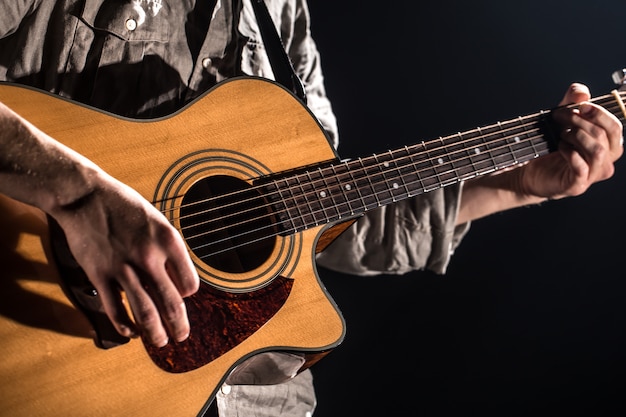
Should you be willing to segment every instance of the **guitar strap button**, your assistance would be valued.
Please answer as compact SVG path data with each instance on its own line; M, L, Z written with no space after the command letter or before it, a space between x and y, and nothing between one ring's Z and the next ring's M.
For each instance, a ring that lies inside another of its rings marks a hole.
M223 395L227 395L231 393L232 387L229 385L224 383L221 387L220 389Z
M135 19L131 18L127 20L126 19L125 25L126 29L130 31L134 31L137 27L137 22Z

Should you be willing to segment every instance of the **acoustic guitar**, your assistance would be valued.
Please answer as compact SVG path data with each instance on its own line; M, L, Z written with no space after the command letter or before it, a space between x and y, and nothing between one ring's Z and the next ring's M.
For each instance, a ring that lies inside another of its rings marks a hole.
M273 82L257 78L238 78L223 82L175 114L158 119L138 120L123 118L37 90L10 84L0 84L0 100L51 136L84 155L152 202L182 234L201 279L200 291L185 300L192 328L189 340L160 349L117 335L103 312L98 295L72 257L60 228L41 211L0 195L0 261L3 271L0 285L0 416L195 416L204 414L229 372L247 358L264 351L286 351L301 354L310 366L342 342L345 331L344 318L316 274L315 256L359 216L367 211L478 176L524 163L554 150L558 139L549 110L457 134L353 160L339 160L320 124L305 106L288 91ZM624 120L623 93L616 92L593 99Z

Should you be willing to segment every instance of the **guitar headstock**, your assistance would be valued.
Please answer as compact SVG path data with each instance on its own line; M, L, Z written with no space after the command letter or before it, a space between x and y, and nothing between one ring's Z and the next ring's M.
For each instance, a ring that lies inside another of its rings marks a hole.
M612 73L612 79L615 84L619 86L618 90L622 91L626 91L626 68L622 68L624 69L617 70Z
M612 108L607 108L611 111L624 123L626 122L626 107L625 103L626 97L626 68L622 68L624 69L614 71L612 74L612 79L615 84L619 86L619 87L611 92L611 94L617 104L619 112L616 113Z

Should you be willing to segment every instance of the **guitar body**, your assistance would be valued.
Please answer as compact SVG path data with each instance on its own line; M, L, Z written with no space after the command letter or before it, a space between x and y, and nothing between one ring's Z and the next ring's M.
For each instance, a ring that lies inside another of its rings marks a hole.
M190 252L202 279L201 290L187 301L193 330L188 344L155 351L137 339L104 349L95 345L93 324L68 298L60 286L64 271L58 264L46 216L41 211L0 195L0 263L3 269L0 287L0 416L196 416L203 412L230 371L248 357L262 351L287 350L305 354L325 352L337 346L344 338L344 321L315 272L315 251L323 226L292 234L281 234L262 247L262 257L251 259L246 253L235 268L230 258L221 271L219 262L205 262L203 255L190 246ZM180 112L159 120L141 121L119 118L51 95L18 86L0 85L0 100L52 137L91 159L111 175L128 184L161 209L175 226L182 230L180 197L206 178L231 179L240 184L251 184L254 178L337 158L315 118L289 93L269 81L247 78L224 82Z

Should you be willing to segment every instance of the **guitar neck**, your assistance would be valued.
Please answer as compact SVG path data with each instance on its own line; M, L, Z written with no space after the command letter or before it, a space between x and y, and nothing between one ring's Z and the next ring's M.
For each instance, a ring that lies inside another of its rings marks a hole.
M361 158L337 163L336 161L305 168L294 173L272 177L265 187L268 199L272 201L283 231L290 233L356 216L370 210L479 176L522 164L556 150L559 135L549 110L484 127ZM596 98L591 101L608 109L624 123L626 113L622 99L625 93L615 91L610 94Z

